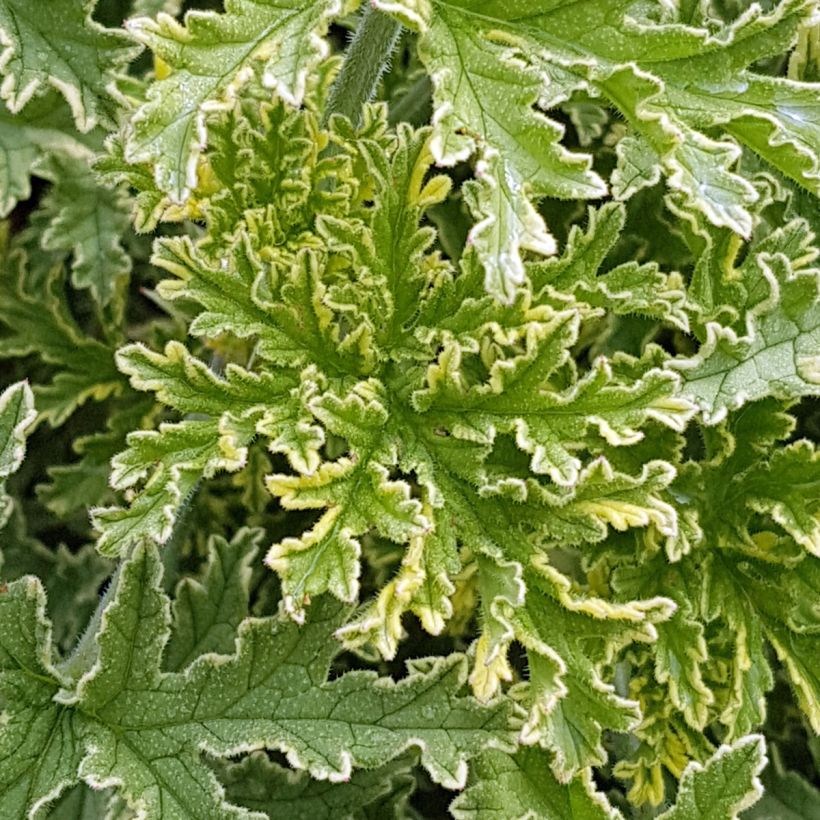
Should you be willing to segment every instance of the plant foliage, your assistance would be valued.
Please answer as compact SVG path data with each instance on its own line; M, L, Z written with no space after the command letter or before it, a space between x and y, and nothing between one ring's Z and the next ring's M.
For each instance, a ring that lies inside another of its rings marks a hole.
M815 0L519 0L234 1L179 3L169 0L0 0L0 246L0 742L1 817L222 818L696 818L815 817L820 753L820 269L820 7Z

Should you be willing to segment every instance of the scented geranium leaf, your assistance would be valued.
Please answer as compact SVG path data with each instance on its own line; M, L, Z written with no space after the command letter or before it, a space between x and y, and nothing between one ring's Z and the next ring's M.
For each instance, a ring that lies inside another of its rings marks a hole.
M775 817L779 820L817 820L820 816L820 792L797 772L785 769L775 746L771 748L772 759L762 774L761 779L764 791L761 799L744 813L744 820L767 820Z
M765 471L751 475L746 483L747 505L757 512L771 515L796 542L820 558L820 510L817 505L817 482L820 478L820 456L810 442L803 440L775 451Z
M341 11L341 3L336 0L305 2L298 0L231 0L222 14L198 10L187 13L184 26L166 14L130 20L127 27L132 36L151 49L166 66L167 75L150 87L147 102L134 114L126 147L126 159L130 162L153 162L157 185L178 202L183 202L197 183L197 165L199 152L207 140L206 112L230 106L232 98L258 65L261 69L263 84L294 105L301 105L308 75L328 50L322 37L330 19Z
M706 424L718 423L728 412L748 402L769 396L786 399L820 394L820 379L817 353L820 336L820 298L818 294L818 269L795 270L785 255L778 253L767 258L761 255L757 258L769 293L746 315L746 332L742 335L713 323L707 325L708 338L694 357L675 361L673 366L681 370L685 381L684 394L697 404Z
M8 817L24 817L38 815L44 806L77 780L77 771L83 752L79 734L81 730L72 711L55 702L54 698L64 681L57 670L51 642L51 625L45 613L46 598L41 583L33 576L0 585L0 705L3 717L0 729L0 812Z
M772 646L787 672L802 710L814 730L820 732L820 665L816 651L817 637L820 625L817 611L805 608L806 595L816 597L816 588L820 580L820 565L814 556L808 556L794 569L775 569L767 562L750 560L730 562L725 558L719 567L720 573L709 594L715 608L720 596L730 593L729 606L732 601L745 603L748 613L754 615L749 631L756 638L759 646L764 636ZM804 587L803 579L809 581Z
M506 747L510 739L509 708L501 703L486 707L458 694L466 678L465 659L455 656L418 666L399 685L368 672L354 672L324 683L332 656L339 650L331 634L340 621L340 608L328 600L315 604L304 628L280 619L248 619L240 625L234 656L202 655L182 674L162 674L160 658L168 634L169 606L160 588L160 562L154 548L138 547L124 566L115 597L102 615L98 662L78 683L76 694L66 698L66 707L84 721L88 748L79 773L88 783L116 783L132 806L150 814L162 811L168 816L242 816L224 803L209 769L200 758L200 748L220 757L256 747L286 751L291 762L322 778L334 780L349 777L354 766L373 767L413 746L420 749L422 762L436 781L450 787L461 787L466 779L466 759L487 745ZM373 709L373 686L378 687L380 707Z
M211 261L187 239L162 240L155 245L153 263L173 274L178 280L164 280L157 289L164 298L173 299L184 297L195 300L204 308L191 324L190 332L195 335L213 335L228 331L240 337L257 337L257 354L279 366L300 367L312 362L332 373L365 373L372 368L372 354L369 343L370 321L365 321L342 341L334 312L327 303L326 286L321 280L320 260L310 247L289 260L289 268L279 281L279 293L263 297L269 286L265 270L250 249L251 239L246 234L230 261Z
M706 458L701 462L689 462L682 467L675 482L674 491L694 511L708 541L729 546L752 545L750 538L761 529L760 522L753 519L755 494L765 492L766 485L772 493L771 481L767 481L770 454L776 443L789 437L795 428L795 418L783 411L789 406L772 398L746 404L743 413L730 414L720 425L705 428ZM782 468L799 463L808 452L800 445L777 459ZM801 492L798 486L796 496L803 496L803 503L810 505L802 517L807 517L812 506L810 486ZM764 529L770 531L776 522L768 520ZM780 488L778 494L787 492L787 488Z
M566 783L587 766L603 763L607 757L602 742L604 728L627 732L636 726L640 715L637 703L618 696L613 686L602 678L603 666L611 663L622 648L632 642L649 643L657 639L654 623L670 618L676 607L671 600L659 597L620 605L575 593L569 580L539 558L534 558L532 569L524 575L528 590L525 607L512 613L517 637L527 649L531 670L527 693L529 712L522 734L525 744L539 743L554 752L552 770L560 781Z
M196 300L204 309L197 316L191 330L195 335L201 325L203 333L223 331L232 332L239 337L249 337L257 334L264 338L268 317L252 300L250 291L254 281L256 272L246 265L238 266L229 262L211 264L194 246L189 237L165 238L155 242L152 263L174 275L178 279L162 281L158 289L162 297L171 300L178 296Z
M778 624L771 615L764 626L767 637L774 647L778 657L787 669L799 703L815 732L820 731L820 664L817 659L817 634L795 633L784 624Z
M103 188L94 177L88 165L69 158L54 155L38 165L38 175L50 180L54 184L42 204L51 221L41 237L41 243L46 250L72 254L71 281L75 288L90 288L96 300L103 306L109 303L120 284L119 280L130 272L132 263L121 244L121 240L128 227L128 213L127 202L123 190Z
M34 396L27 380L8 385L0 395L0 482L18 470L25 455L26 431L31 427L37 416L34 406Z
M129 488L141 481L150 470L150 476L128 507L105 507L92 509L92 522L100 534L96 547L105 555L123 554L129 545L142 538L149 538L159 545L165 543L170 537L181 507L188 501L195 487L202 477L209 478L219 471L234 471L243 467L247 456L247 447L254 435L254 426L231 418L227 423L189 420L176 424L164 424L156 431L137 431L128 435L129 448L112 460L111 484L120 489Z
M260 373L251 372L232 363L227 365L224 375L217 375L202 361L194 356L179 342L172 341L167 344L163 353L157 353L140 344L125 346L117 352L117 366L129 377L135 389L154 392L159 401L183 414L202 413L216 417L226 411L238 416L264 404L268 400L284 395L298 384L298 380L287 371Z
M636 262L625 263L601 274L600 270L607 255L615 247L626 222L626 208L620 203L609 203L598 209L589 209L587 231L582 231L577 225L572 228L562 256L528 265L528 272L535 291L542 291L560 302L568 300L570 293L574 302L582 302L596 308L607 308L618 314L636 313L670 323L688 332L687 297L681 277L677 274L664 274L653 263L641 265Z
M111 801L111 793L106 790L99 790L90 788L84 784L80 784L64 792L53 805L49 806L47 817L51 820L99 820L104 817L108 820L126 820L126 817L118 816L109 811L109 805Z
M422 515L428 520L437 522L433 532L422 531L411 538L397 574L381 590L376 599L364 607L363 611L338 631L337 635L350 648L375 649L383 658L392 659L397 653L399 642L405 635L401 621L405 612L411 611L418 616L424 628L434 636L441 633L453 612L451 600L455 587L451 580L461 568L454 526L444 516L436 518L433 509L427 506L422 509Z
M694 762L688 766L682 776L675 805L659 816L665 820L725 819L736 820L740 812L750 807L760 799L763 790L758 776L767 762L764 740L761 735L749 735L730 745L724 745L702 766Z
M655 263L641 264L630 262L618 266L595 280L590 289L579 288L578 295L590 305L612 309L616 315L633 314L656 319L688 333L689 327L686 293L682 277L678 273L664 274Z
M616 472L604 457L600 457L581 470L574 486L554 492L531 480L522 488L520 482L506 482L485 489L483 494L488 497L491 492L529 500L529 517L534 529L545 541L552 540L558 544L578 544L599 542L606 537L610 527L621 533L633 527L650 527L666 537L676 537L679 525L676 509L664 498L664 490L671 484L675 473L668 463L659 461L646 462L638 476Z
M213 536L209 548L209 558L201 581L187 577L178 586L173 605L174 628L165 651L165 669L179 672L201 655L212 652L226 654L232 653L237 628L248 612L251 564L256 556L263 533L259 530L242 529L229 542L218 536Z
M603 480L579 483L577 506L572 510L574 487L559 493L544 492L536 483L515 478L487 483L487 471L496 472L493 463L481 464L487 450L481 445L438 434L436 429L413 425L414 436L403 435L402 469L416 471L435 504L430 511L435 531L441 527L457 543L469 545L472 552L488 558L477 562L477 586L481 596L484 630L477 646L476 663L470 680L480 698L491 697L511 674L505 652L514 636L529 646L523 631L512 631L516 608L524 602L521 565L530 563L535 542L545 546L601 540L606 534L608 524L622 528L656 525L673 532L676 522L673 508L654 497L657 490L666 486L673 476L668 466L654 464L640 479L613 475L601 465L592 465L589 473ZM386 606L383 627L375 623L379 607L385 600L394 605L405 591L403 584L424 583L417 577L426 567L409 558L395 580L403 586L386 598L381 598L341 635L356 645L369 640L374 646L389 645L400 637L399 611ZM547 709L562 689L557 679L564 663L547 638L534 643L544 653L543 674L548 677L542 702ZM531 667L542 657L534 654ZM523 464L518 458L516 472Z
M501 818L528 818L541 817L553 820L612 820L622 817L621 813L611 807L605 796L597 791L588 770L566 784L557 781L549 770L550 758L547 752L537 747L523 747L513 755L493 750L480 755L471 766L467 789L453 801L449 809L457 820L486 820Z
M627 135L617 142L616 149L617 165L611 176L610 182L611 192L614 198L621 201L628 199L643 188L655 186L661 181L662 172L657 154L643 137L637 135Z
M612 585L626 601L664 593L675 602L677 608L670 618L655 625L657 640L653 647L653 662L655 679L668 687L668 696L690 725L702 730L712 714L710 710L715 701L715 696L704 680L709 653L703 624L699 620L701 590L699 586L700 577L686 560L671 565L661 552L649 559L645 559L639 564L621 564L612 575ZM752 687L747 685L743 690L750 694Z
M4 486L5 479L19 469L25 454L26 430L30 428L36 417L32 392L27 382L19 382L5 389L0 396L0 531L11 515L12 501L5 491Z
M140 482L152 466L157 470L151 477L154 482L160 473L169 473L175 470L211 477L219 470L234 471L243 465L246 454L245 441L237 438L223 428L214 420L187 420L175 424L163 423L154 431L135 431L127 436L128 447L112 460L111 484L118 489L127 489Z
M543 255L553 254L556 250L555 240L548 231L542 217L530 202L522 186L498 154L488 152L489 156L478 164L476 171L478 181L467 183L464 188L465 198L476 221L467 238L467 243L473 247L485 271L485 290L505 303L512 301L515 289L523 283L526 274L521 252L528 251Z
M73 442L73 450L81 458L77 461L48 468L49 483L39 484L36 489L38 499L55 514L62 517L81 509L83 510L113 502L114 498L112 489L109 483L110 463L113 457L125 447L127 434L142 425L144 418L154 409L154 402L146 396L142 401L138 399L117 406L111 410L105 430L77 438Z
M537 291L550 286L559 292L571 292L579 285L589 285L594 282L608 254L613 250L623 230L626 219L626 207L620 203L608 203L600 208L588 210L588 223L585 231L578 226L572 227L563 252L560 257L531 264L529 270L533 288Z
M169 342L161 355L141 345L126 346L117 352L117 363L136 389L153 391L160 401L181 413L205 415L206 419L187 419L174 424L162 424L157 431L138 431L127 437L128 448L112 460L111 485L122 490L145 484L127 508L96 508L92 518L101 535L100 549L109 554L118 554L139 537L147 536L159 543L166 542L181 507L200 478L211 478L219 471L235 471L245 466L248 446L258 431L271 439L270 450L286 453L295 467L308 473L318 465L317 450L324 440L306 406L316 387L310 373L303 374L301 384L297 374L286 370L252 372L231 363L220 377L177 342Z
M430 226L418 227L425 210L441 202L450 191L451 179L443 175L426 176L434 160L430 148L430 130L425 128L414 131L404 123L398 126L395 150L392 156L386 156L381 146L374 140L362 140L359 145L373 184L374 206L366 221L323 216L317 226L322 237L333 250L337 250L352 262L351 279L358 290L366 284L373 290L368 295L379 315L376 322L373 332L378 346L407 344L407 325L414 317L420 300L435 275L449 270L449 266L430 250L436 236ZM331 301L342 301L341 291L338 297L331 296Z
M606 192L605 184L591 169L590 157L582 154L574 155L561 146L563 128L534 108L542 93L544 78L523 59L515 39L489 35L485 25L497 22L483 9L484 20L475 17L469 3L460 8L436 4L420 45L420 54L434 82L436 137L433 148L437 161L450 164L466 159L478 149L496 148L504 159L504 172L518 184L527 183L535 196L556 196L569 199L597 198ZM489 53L494 69L492 73L480 70L487 63ZM453 59L454 54L459 56L458 64Z
M486 21L480 18L472 19L461 9L437 3L429 20L422 21L416 13L414 23L425 28L419 52L432 78L435 92L433 155L439 164L452 165L479 151L484 160L477 170L481 181L469 188L470 208L477 223L470 234L486 272L486 283L491 292L507 301L523 277L522 249L550 255L556 248L539 213L529 204L527 197L598 198L606 192L605 182L591 169L591 158L584 154L574 154L559 144L565 129L535 107L542 92L544 77L520 55L515 41L503 34L496 39L484 29ZM386 11L401 11L416 4L378 3ZM493 70L485 70L489 53Z
M577 338L578 318L576 312L564 311L555 314L545 313L540 323L530 322L523 340L526 352L512 359L500 359L492 365L487 383L469 388L462 372L462 350L456 343L446 344L436 363L428 368L426 389L415 393L413 398L416 409L425 412L459 438L491 444L497 431L515 434L518 445L532 456L531 467L534 472L547 474L558 484L571 485L577 481L581 463L573 451L581 449L588 430L596 429L613 445L628 445L642 439L640 428L652 417L680 431L695 410L690 403L677 397L676 378L669 371L651 370L643 378L629 385L619 385L607 361L599 358L592 370L564 393L550 389L550 378L566 360L569 347Z
M792 656L785 665L809 719L818 725L820 694L810 649L817 626L816 614L810 616L808 624L803 623L803 615L795 617L800 608L797 598L806 592L794 584L802 573L810 571L809 566L796 570L784 569L766 561L746 559L736 553L723 552L714 556L705 576L704 602L707 617L721 614L733 632L733 655L729 669L731 688L724 702L720 720L729 727L729 738L733 739L761 724L766 714L765 694L774 686L774 678L765 647L764 638L778 650Z
M496 694L502 681L512 681L513 675L507 656L509 645L515 637L515 629L511 613L524 603L527 591L522 564L499 557L494 560L481 555L476 562L479 570L478 586L481 602L482 630L475 647L475 660L470 679L470 683L479 700L488 700ZM553 662L558 660L550 654L549 660Z
M0 93L12 112L19 112L35 94L41 94L50 88L58 90L68 102L78 129L86 133L98 122L107 125L115 122L114 76L138 53L123 32L106 28L93 21L92 14L97 1L55 0L49 4L49 13L45 14L24 0L4 0L0 7L0 29L4 50L0 58L1 71L4 77Z
M0 109L0 216L6 217L18 202L27 200L32 194L31 176L35 174L42 159L53 154L59 154L77 161L89 162L91 157L90 150L75 132L74 125L67 107L57 99L55 94L48 94L33 101L21 112L14 114L4 105Z
M298 255L284 278L279 299L259 301L268 318L267 334L259 339L258 354L277 364L291 366L313 361L332 373L365 375L373 370L375 351L372 343L374 318L356 304L351 310L354 316L347 333L343 334L339 314L333 309L337 306L322 277L323 259L311 250L303 250Z
M745 258L739 262L742 245L738 237L725 229L718 229L700 220L688 223L695 229L688 242L698 257L689 289L689 297L695 312L696 333L701 341L708 336L708 324L715 323L742 335L748 328L749 314L759 309L771 297L766 265L773 255L782 255L787 259L794 275L802 271L810 273L818 254L813 234L804 218L795 218L753 240L745 250Z
M407 798L416 785L412 771L413 761L401 757L375 769L355 771L347 781L339 783L313 779L303 771L295 771L276 764L263 754L253 753L238 763L215 762L215 769L231 801L271 817L287 817L296 820L336 820L340 817L362 820L368 817L400 818L405 816Z
M709 671L720 721L726 725L730 740L759 727L765 716L765 696L775 683L765 644L767 640L794 662L787 666L794 684L803 694L806 713L816 721L818 698L817 678L810 647L818 625L817 613L805 604L816 597L818 560L805 549L814 518L813 449L805 442L774 446L792 433L794 421L779 402L771 399L748 404L742 413L730 415L727 421L713 428L705 428L706 458L702 464L687 464L673 486L671 495L683 502L696 517L709 553L684 558L678 574L669 569L646 573L645 567L629 569L630 578L644 577L641 595L669 589L671 596L709 622L721 618L721 629L712 636L714 657L704 669L715 662L722 671ZM630 586L624 594L636 595L635 586ZM616 584L626 577L619 568ZM695 590L685 578L697 579ZM682 600L678 588L688 590Z
M49 610L54 621L53 638L56 648L68 649L87 622L99 600L99 590L112 569L110 562L100 556L91 544L87 544L74 553L63 545L51 550L41 542L26 533L24 518L19 510L15 510L4 528L0 529L0 579L7 582L29 575L40 578L49 602Z
M278 571L282 579L285 608L300 618L305 601L327 590L343 601L352 602L357 597L360 547L358 537L371 529L392 540L402 544L427 528L428 522L421 513L421 504L412 498L409 485L405 481L391 480L384 461L389 464L395 460L384 440L383 427L388 417L379 383L371 381L357 383L343 400L330 392L312 402L311 409L330 431L346 439L351 447L351 455L334 462L324 462L315 474L307 476L273 475L268 480L268 487L286 509L327 509L319 520L301 539L288 538L273 546L266 557L267 564Z
M104 153L96 155L92 166L103 184L111 186L128 186L132 195L130 215L134 230L138 233L145 233L154 229L159 221L164 215L170 217L168 209L171 204L166 194L157 187L150 165L146 163L130 164L124 157L124 135L120 132L115 132L107 137L104 142Z
M744 236L750 236L753 225L751 208L759 197L751 183L733 170L741 155L740 149L732 142L717 141L665 114L673 110L663 98L664 81L658 77L626 67L617 66L603 71L596 83L616 106L632 114L632 120L649 150L657 156L656 163L665 175L669 189L678 194L690 210L703 215L714 225L726 227Z
M49 383L34 386L40 418L48 420L54 427L61 425L77 408L90 399L100 401L127 388L114 363L113 351L102 342L81 331L72 317L62 296L62 282L59 269L54 269L42 289L30 292L26 290L27 259L24 253L15 251L0 275L0 359L36 354L44 362L55 367L57 371Z
M200 247L218 252L222 244L215 235L224 229L232 233L237 222L248 224L247 244L269 261L286 262L293 259L300 244L289 244L287 239L316 232L316 214L343 216L370 185L368 180L356 178L356 172L365 175L371 167L358 156L355 171L350 167L353 133L339 133L339 128L350 128L346 120L333 119L328 132L321 129L318 116L312 109L321 104L311 96L302 108L294 109L279 99L257 105L241 104L208 119L210 139L205 158L207 171L190 205L194 213L205 212L212 227L213 236L203 237ZM387 134L384 107L364 108L363 136L373 140L376 156L393 144L393 135ZM335 63L328 61L320 65L320 85L327 80L325 73ZM334 145L333 153L323 150L332 138ZM222 189L232 189L231 197L221 196Z
M156 480L149 482L127 507L112 506L91 509L92 524L98 532L97 547L103 555L116 556L124 554L130 545L143 538L148 538L159 544L165 544L171 536L180 509L190 501L198 481L196 473L174 469L158 473Z
M656 678L669 686L670 697L692 726L704 727L708 719L708 708L715 698L704 682L701 668L708 656L703 627L698 621L677 612L669 620L657 625L658 639L655 654Z
M779 77L759 76L743 71L734 80L714 89L705 84L695 84L683 88L669 84L667 91L669 103L682 112L685 120L700 128L721 126L741 143L749 147L781 172L816 195L820 195L820 168L818 156L820 141L820 109L817 102L817 83L799 83Z
M634 192L636 174L644 183L655 180L660 167L672 189L681 193L689 207L706 215L710 221L749 236L752 226L750 207L758 196L750 184L733 169L740 153L734 142L708 137L704 130L720 129L732 116L716 115L706 121L673 102L676 92L731 97L741 71L762 57L787 51L802 21L810 18L813 6L806 0L789 0L768 13L756 6L730 24L697 27L676 20L674 10L649 14L630 3L586 0L580 6L539 2L525 13L502 3L414 1L379 4L421 32L419 52L433 80L436 135L434 151L440 160L454 162L490 145L501 153L519 179L530 184L532 194L568 195L575 198L600 196L600 186L593 184L583 157L568 155L557 143L562 133L542 110L563 102L580 88L599 94L624 115L643 146L638 162L635 151L621 151L615 186L622 196ZM799 139L785 136L772 125L780 113L773 101L750 100L743 113L755 125L724 129L783 168L798 170L800 179L812 183L812 159L793 146ZM802 143L817 144L808 126L801 135Z

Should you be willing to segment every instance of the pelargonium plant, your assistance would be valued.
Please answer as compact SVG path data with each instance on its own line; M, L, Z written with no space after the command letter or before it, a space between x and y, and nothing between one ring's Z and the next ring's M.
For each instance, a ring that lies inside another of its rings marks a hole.
M186 818L353 818L770 820L816 818L820 799L820 306L820 3L812 0L203 0L0 0L0 244L0 818Z

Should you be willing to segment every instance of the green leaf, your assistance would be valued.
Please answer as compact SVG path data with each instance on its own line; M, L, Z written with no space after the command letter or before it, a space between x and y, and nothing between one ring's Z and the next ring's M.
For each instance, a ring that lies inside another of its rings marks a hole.
M206 112L229 107L232 98L258 67L261 72L262 83L293 105L302 104L308 75L328 50L322 36L330 19L341 11L338 0L307 2L296 0L229 0L224 14L197 10L186 14L184 27L164 13L155 18L131 19L126 26L133 37L151 49L166 66L166 76L150 87L147 102L135 113L126 145L126 159L131 163L154 162L157 185L177 202L183 202L197 183L197 163L201 147L207 142Z
M55 155L38 165L38 175L48 179L54 184L42 205L51 221L40 237L43 249L72 254L71 279L74 288L90 288L96 300L103 306L109 303L122 284L121 280L131 271L132 262L120 242L129 225L126 197L122 190L104 188L96 181L87 165Z
M32 101L22 112L13 115L4 104L0 109L0 216L6 217L19 201L28 200L32 193L31 176L36 174L44 157L56 154L75 160L87 161L91 159L89 149L75 132L70 113L52 93Z
M113 350L105 344L82 331L69 311L62 294L63 286L59 268L55 268L41 289L27 290L27 257L19 251L12 254L0 277L0 329L7 331L0 336L0 359L36 355L43 361L58 368L50 383L34 386L40 418L48 420L54 428L60 425L80 406L90 399L100 401L114 394L120 394L126 386L115 368Z
M540 748L524 747L511 756L500 751L489 751L478 757L472 766L466 791L457 797L450 807L451 812L457 820L475 819L544 817L553 820L613 820L622 816L610 806L605 796L596 790L588 770L567 784L558 782L549 770L549 755Z
M794 270L790 261L783 253L757 256L766 291L766 296L747 312L745 332L741 335L714 322L707 324L707 339L695 356L670 363L682 372L685 382L684 394L697 404L706 423L715 424L725 417L727 413L749 402L766 397L793 398L820 394L820 373L817 352L820 336L820 299L818 288L820 273L817 269Z
M127 434L136 427L141 426L143 420L153 407L153 401L136 399L119 405L111 411L104 431L76 438L73 443L73 449L80 457L79 461L47 468L50 483L40 484L36 488L38 499L57 516L66 517L78 510L86 511L91 508L113 502L114 498L109 482L110 464L113 457L125 447Z
M407 798L415 786L410 763L401 757L376 769L355 771L346 782L337 783L310 778L306 773L285 768L271 761L264 754L253 753L235 765L217 761L216 771L231 801L271 817L287 817L296 820L335 820L340 817L360 818L371 817L405 817ZM382 801L392 809L391 814L380 813Z
M480 14L473 13L470 4L448 5L434 4L430 19L425 21L419 53L433 80L436 130L432 149L437 162L448 165L467 159L478 149L495 148L503 159L500 173L509 178L515 191L525 182L536 196L556 196L569 199L600 197L606 190L604 183L591 169L590 157L583 155L574 155L559 144L564 129L533 107L542 93L544 78L519 57L515 37L489 33L486 27L504 23L482 9ZM381 4L389 11L408 4ZM494 70L485 71L488 59Z
M202 475L222 469L239 469L245 447L240 444L240 459L234 458L235 449L228 456L221 446L216 424L211 422L188 422L177 425L166 425L158 431L137 431L129 436L130 449L115 458L116 476L122 487L128 487L140 480L149 469L155 468L141 492L135 495L127 507L98 507L91 510L92 523L99 534L96 546L103 555L115 556L124 554L130 545L142 539L150 539L159 545L169 541L180 510L189 502ZM245 430L247 440L251 438L253 430Z
M82 755L80 729L71 710L53 700L64 681L56 667L51 641L51 624L45 613L45 595L41 583L34 577L28 577L8 585L0 585L0 702L4 718L0 732L0 813L9 817L23 817L38 810L77 780L77 771Z
M5 479L19 469L25 454L26 432L36 417L32 392L27 382L19 382L5 389L0 396L0 531L11 516L12 500L5 491Z
M478 165L476 171L478 182L469 182L464 186L465 199L476 222L468 235L467 244L475 249L476 254L485 271L485 290L507 304L513 300L515 289L525 281L525 269L522 259L523 250L543 255L555 254L556 244L541 216L528 199L521 184L510 175L505 164L495 153Z
M620 203L609 203L598 209L589 209L587 230L583 233L577 225L572 227L564 253L559 257L528 265L528 272L535 290L544 292L560 303L569 301L568 295L572 294L573 300L597 308L608 308L618 315L633 313L653 317L672 324L684 331L689 331L687 296L681 277L677 274L663 274L654 263L640 265L636 262L628 262L601 273L601 269L607 256L616 245L626 222L626 208Z
M160 668L170 620L169 602L161 590L161 565L155 548L139 546L122 567L113 597L102 612L93 663L76 681L63 679L51 660L50 625L44 614L45 595L35 578L15 581L0 593L0 691L8 717L0 731L4 809L12 817L47 802L78 777L94 786L113 785L136 811L165 816L248 816L225 802L220 788L200 754L203 748L220 758L248 749L278 749L314 776L333 781L349 777L353 766L371 768L393 758L412 746L420 749L422 764L436 781L452 789L465 785L468 758L487 746L510 747L509 706L499 703L484 707L459 693L466 679L466 662L459 656L417 663L400 683L378 678L374 673L357 671L325 683L331 659L339 649L332 636L342 614L337 604L318 602L304 628L276 618L244 620L238 628L233 655L202 654L182 673L163 673ZM373 710L373 686L380 692L380 708Z
M817 820L820 816L820 792L796 772L785 769L775 746L772 750L772 760L763 773L761 779L764 791L760 800L743 814L744 820L762 820L775 817L779 820Z
M618 167L612 181L618 196L626 197L665 174L669 188L712 222L749 237L756 191L734 168L741 153L730 137L737 138L813 191L817 188L817 140L814 109L816 87L742 72L755 61L788 49L802 20L809 19L813 8L809 0L790 0L765 13L757 6L728 25L683 25L672 8L653 13L623 1L585 0L580 7L552 2L534 3L526 11L497 2L384 1L376 4L420 32L419 53L433 81L435 136L431 147L438 162L451 165L478 152L486 159L499 153L503 169L492 174L498 195L507 187L518 195L476 213L486 224L500 223L506 212L523 214L525 196L554 196L578 199L599 197L606 191L603 181L590 168L590 156L569 153L560 143L564 130L544 113L582 90L602 96L627 119L632 134L618 145ZM510 242L482 253L493 292L505 294L519 276L519 229L510 232ZM710 133L723 130L731 139L714 139Z
M407 610L416 614L427 632L439 635L454 612L450 598L456 590L451 580L461 567L455 535L455 528L444 516L436 520L435 530L431 533L423 531L411 538L399 570L393 579L381 589L376 599L364 608L356 618L337 631L347 647L373 649L388 660L396 656L400 639L405 635L400 621ZM434 511L428 507L422 507L422 515L429 520L434 520Z
M724 745L702 766L696 763L690 764L683 773L675 806L659 816L664 820L725 820L735 820L739 813L759 800L763 790L758 776L767 762L763 738L759 735L750 735L737 741L730 746Z
M201 580L186 577L178 586L173 606L174 628L165 650L165 668L174 671L181 671L201 655L208 653L229 654L233 651L237 628L248 612L251 565L257 554L262 533L258 530L242 529L229 541L214 535L210 545L208 562Z
M817 506L817 492L816 485L820 456L810 442L803 440L775 451L764 472L751 476L746 484L748 494L746 503L756 512L770 515L797 543L820 558L820 510Z
M5 478L18 470L25 455L26 430L31 426L36 414L32 392L27 382L19 382L6 388L0 396L0 478Z
M91 18L97 0L53 0L49 5L49 14L44 14L24 0L4 0L0 5L0 29L4 49L0 59L4 79L0 93L13 113L19 112L35 94L43 94L49 87L58 90L68 102L78 129L86 133L97 123L108 125L115 122L114 78L137 53L124 33L101 26Z
M533 559L534 568L524 575L528 590L524 607L510 613L516 637L526 647L531 669L526 695L529 714L521 737L528 744L539 742L554 752L552 772L564 784L588 766L603 763L607 757L602 742L604 728L625 732L636 727L640 714L638 704L617 694L614 687L603 678L603 669L623 647L633 642L650 643L658 638L654 624L668 619L674 610L673 601L659 597L619 605L576 593L568 579L541 560Z
M542 92L543 77L519 57L515 42L502 35L497 38L481 29L487 18L470 19L461 8L440 4L426 27L418 49L434 84L434 137L430 147L438 164L453 165L479 151L484 161L477 170L480 182L469 189L470 207L477 223L470 234L486 272L487 290L508 302L513 288L523 280L522 249L544 254L554 253L555 244L539 214L531 206L526 196L555 196L567 199L601 197L606 191L605 183L592 169L589 155L571 153L559 143L565 130L535 107ZM378 3L387 11L396 11L403 3ZM489 56L493 70L485 71Z
M814 593L796 586L793 578L788 578L792 583L788 585L781 580L780 591L774 586L775 596L772 595L773 584L766 584L766 576L761 572L764 582L747 572L745 577L753 582L751 599L762 625L762 629L788 674L799 704L809 723L815 731L820 731L820 664L816 653L817 635L817 612L812 612L809 623L796 623L795 618L795 608L800 609L800 599L795 597ZM813 572L815 579L819 568L815 558L806 559L810 565L802 570L806 574ZM782 605L784 599L790 604L785 611ZM799 577L799 570L793 574Z
M677 613L669 620L657 625L658 640L655 652L655 667L657 679L668 685L671 699L682 712L689 724L696 727L704 727L708 719L708 708L714 700L713 695L704 682L701 667L708 658L703 626L699 622L682 614Z
M53 550L25 532L25 523L19 510L15 510L9 522L0 532L0 578L7 582L28 575L41 578L55 625L53 631L55 646L65 649L71 645L86 624L99 601L99 590L112 568L109 562L99 555L91 543L72 553L64 544Z
M299 617L305 601L327 589L342 601L353 602L358 592L360 544L357 538L372 528L384 537L402 544L423 532L429 524L421 513L421 504L411 497L410 487L405 481L390 480L388 469L379 462L392 459L382 440L381 429L388 418L378 384L360 381L343 400L329 392L312 403L312 410L331 432L345 438L351 445L351 455L335 462L326 462L312 475L300 476L273 475L268 480L268 487L286 509L327 509L319 520L301 539L287 538L270 548L265 562L282 576L285 608Z
M188 418L176 424L164 424L156 431L136 431L127 437L128 448L112 460L111 486L122 491L144 485L127 507L99 507L92 510L92 520L102 536L98 547L106 554L120 554L139 537L148 537L160 544L167 542L180 510L201 478L212 478L217 471L236 471L245 466L248 446L258 431L271 438L270 450L286 453L295 467L309 473L318 467L317 448L323 443L323 431L317 427L306 406L316 387L309 372L302 374L301 384L296 374L282 369L255 373L231 363L219 377L178 342L169 342L161 355L137 344L124 347L117 352L117 363L136 389L154 391L160 401L181 413L204 415L204 420Z
M117 815L110 811L111 794L106 790L94 790L84 785L78 785L64 792L58 800L53 805L49 807L48 820L97 820L101 817L114 819ZM124 816L118 820L125 820Z
M820 109L817 104L817 86L779 77L758 76L747 72L742 72L716 90L705 84L682 88L669 85L668 91L669 103L684 112L685 120L700 128L721 126L741 143L749 147L781 172L816 195L820 195L820 160L817 155L820 142Z
M692 414L693 406L677 397L676 379L667 371L651 370L627 386L619 383L607 360L599 359L589 373L564 392L549 389L550 379L566 360L568 348L578 337L578 314L568 311L557 313L542 311L539 322L530 322L522 342L526 350L515 358L498 360L491 368L487 382L468 388L462 372L464 353L457 343L447 344L427 372L427 386L413 395L414 407L445 428L458 438L490 445L498 432L514 434L519 447L532 456L531 469L536 473L549 475L557 484L569 486L577 482L581 463L574 452L581 449L590 430L596 430L615 446L631 445L643 438L640 428L653 418L681 431Z

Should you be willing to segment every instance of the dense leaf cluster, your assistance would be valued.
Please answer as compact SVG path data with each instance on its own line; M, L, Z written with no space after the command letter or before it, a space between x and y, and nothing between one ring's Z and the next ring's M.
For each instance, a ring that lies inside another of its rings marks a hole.
M820 8L815 0L635 2L631 0L374 0L363 9L343 0L231 0L180 4L171 0L0 0L0 244L0 817L202 818L324 817L591 818L815 817L820 753L820 289Z

